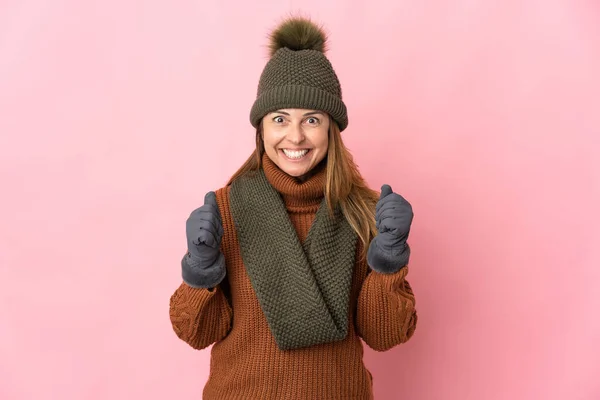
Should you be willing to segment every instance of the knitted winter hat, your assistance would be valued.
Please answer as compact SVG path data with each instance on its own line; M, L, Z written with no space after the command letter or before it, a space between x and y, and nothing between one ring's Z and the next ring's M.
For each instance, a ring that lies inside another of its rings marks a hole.
M321 28L308 19L297 17L286 20L273 31L270 36L270 58L261 75L258 87L257 96L250 113L250 120L253 126L257 127L261 119L270 112L285 108L299 108L320 110L328 113L338 124L341 131L348 126L347 109L342 100L341 86L330 62L325 55L327 36Z

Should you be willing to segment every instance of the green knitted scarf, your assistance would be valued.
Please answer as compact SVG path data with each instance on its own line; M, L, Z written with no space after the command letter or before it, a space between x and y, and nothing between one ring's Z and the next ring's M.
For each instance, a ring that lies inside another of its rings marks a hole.
M333 216L329 213L325 198L321 203L305 241L301 244L281 197L268 181L262 169L253 174L241 177L232 184L230 194L231 211L239 240L242 258L252 285L278 347L283 350L295 349L344 339L347 335L350 294L355 258L357 236L338 207Z

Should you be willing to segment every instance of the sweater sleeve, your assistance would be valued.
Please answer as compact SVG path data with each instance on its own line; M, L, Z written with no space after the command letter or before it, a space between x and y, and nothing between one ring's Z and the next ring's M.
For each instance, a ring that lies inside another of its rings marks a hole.
M417 315L415 307L415 298L410 285L405 278L408 272L408 266L395 273L391 274L384 274L371 270L364 281L358 297L356 322L358 333L367 345L377 351L386 351L397 345L405 342L413 336L417 322Z
M210 289L190 287L184 281L170 298L170 319L176 335L195 349L202 349L222 339L229 333L232 323L232 309L220 285Z

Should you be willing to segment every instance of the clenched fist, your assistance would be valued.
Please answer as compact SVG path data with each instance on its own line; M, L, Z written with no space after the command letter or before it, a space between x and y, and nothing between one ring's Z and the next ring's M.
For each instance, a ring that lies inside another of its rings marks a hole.
M386 273L393 273L398 271L408 263L410 255L410 250L407 241L413 217L412 207L408 201L398 194L393 192L389 185L382 185L380 198L376 206L376 226L379 234L371 241L367 255L367 260L370 267L377 272Z
M191 213L186 222L186 231L188 251L182 261L182 272L183 280L190 286L201 288L212 288L222 281L226 273L224 257L220 250L220 246L223 234L223 226L216 199L216 194L211 191L206 194L203 205Z

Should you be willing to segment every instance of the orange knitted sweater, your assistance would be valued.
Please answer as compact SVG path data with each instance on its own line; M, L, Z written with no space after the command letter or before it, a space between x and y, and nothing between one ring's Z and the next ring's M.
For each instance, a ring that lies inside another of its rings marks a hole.
M378 351L384 351L406 341L413 335L417 321L414 296L406 277L408 266L393 274L381 274L371 270L364 259L358 258L362 248L359 240L357 246L357 259L352 282L348 335L344 340L305 348L283 351L277 347L244 266L229 205L228 187L216 191L217 201L223 222L224 232L221 248L226 260L227 278L213 289L197 289L182 283L172 296L170 302L170 316L173 328L178 337L196 349L203 349L214 343L211 351L210 372L202 397L207 400L302 399L372 399L372 376L363 363L363 347L360 338L370 347ZM301 241L305 239L323 197L326 170L322 169L302 184L280 170L266 155L262 165L267 179L282 196L290 218Z

